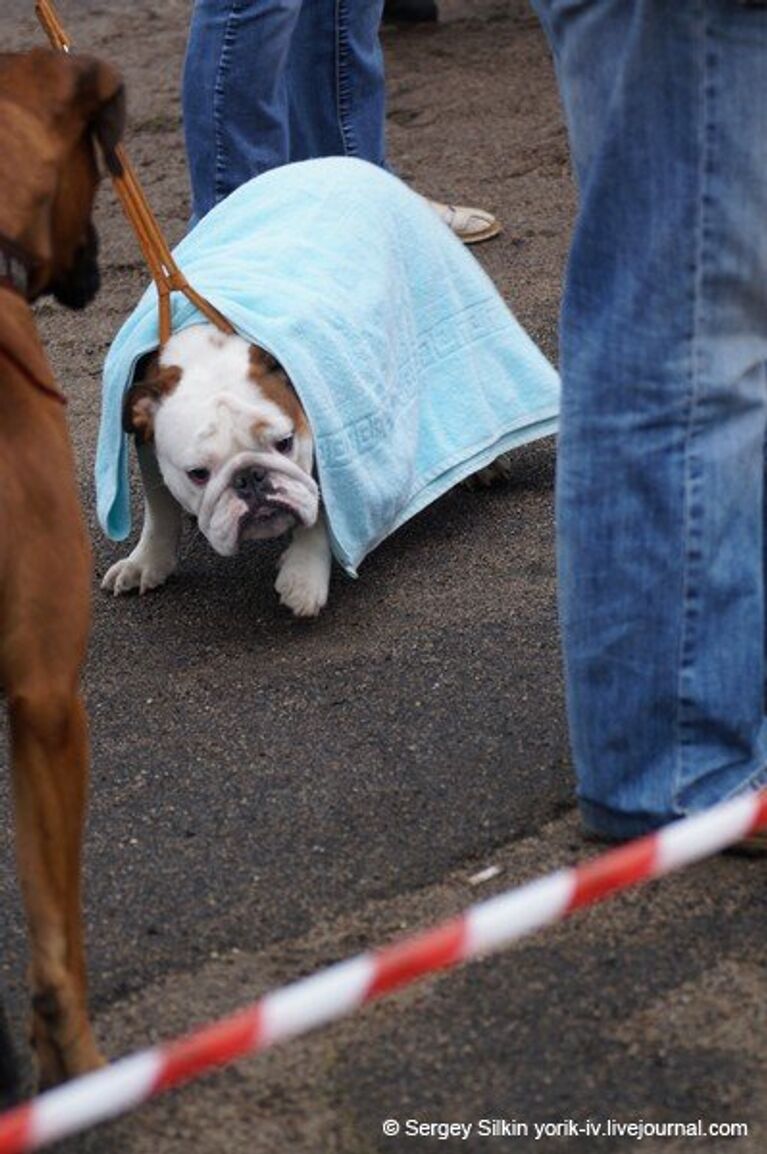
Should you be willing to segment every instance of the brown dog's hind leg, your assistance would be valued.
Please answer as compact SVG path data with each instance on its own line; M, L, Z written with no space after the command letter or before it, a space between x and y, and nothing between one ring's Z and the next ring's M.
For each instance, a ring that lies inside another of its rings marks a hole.
M49 1086L102 1065L86 1014L86 980L81 912L80 861L88 775L88 744L86 718L80 695L74 688L58 690L49 683L41 691L11 692L9 698L19 871L30 936L32 1005L32 1041L37 1053L41 1087Z
M0 1002L0 1110L8 1108L17 1102L19 1094L19 1085L18 1072L15 1055L8 1026L2 1004Z

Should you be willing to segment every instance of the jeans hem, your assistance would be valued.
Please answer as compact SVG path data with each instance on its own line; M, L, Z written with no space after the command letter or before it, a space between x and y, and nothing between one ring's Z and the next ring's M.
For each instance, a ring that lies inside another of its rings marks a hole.
M583 824L588 832L607 841L618 842L632 839L655 831L677 818L671 815L666 821L654 814L638 813L630 814L617 811L585 799L579 799L579 810Z
M607 841L618 842L629 840L652 833L680 819L702 811L746 793L755 792L767 785L767 766L763 766L749 778L720 798L712 799L702 806L691 806L665 817L655 813L635 812L631 813L616 810L585 798L580 798L578 803L582 822L588 832Z

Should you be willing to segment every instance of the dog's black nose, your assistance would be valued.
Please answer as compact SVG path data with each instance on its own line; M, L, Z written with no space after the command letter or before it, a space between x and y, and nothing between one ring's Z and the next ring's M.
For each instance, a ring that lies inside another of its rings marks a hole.
M265 494L272 492L274 487L268 477L266 469L257 466L253 466L242 470L235 475L232 482L232 486L238 496L244 499L255 497L261 497Z

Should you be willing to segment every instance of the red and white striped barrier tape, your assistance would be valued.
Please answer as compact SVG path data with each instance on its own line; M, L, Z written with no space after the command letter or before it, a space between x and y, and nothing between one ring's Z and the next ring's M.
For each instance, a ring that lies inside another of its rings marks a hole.
M376 952L367 952L265 996L250 1008L174 1042L162 1044L62 1086L0 1116L0 1154L23 1154L122 1114L165 1091L245 1055L253 1053L337 1019L371 1001L430 974L499 949L517 939L638 882L657 877L711 855L739 841L767 823L767 789L725 803L611 851L574 868L564 869L480 903L446 923Z

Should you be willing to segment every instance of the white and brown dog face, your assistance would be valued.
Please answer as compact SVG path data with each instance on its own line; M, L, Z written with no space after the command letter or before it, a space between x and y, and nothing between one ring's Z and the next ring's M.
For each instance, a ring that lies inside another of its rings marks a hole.
M125 427L144 442L152 441L163 480L177 502L197 519L200 528L218 554L234 555L243 541L276 537L295 527L311 528L318 519L319 492L312 475L313 442L306 416L285 373L270 355L236 335L224 335L205 323L173 335L126 397Z

